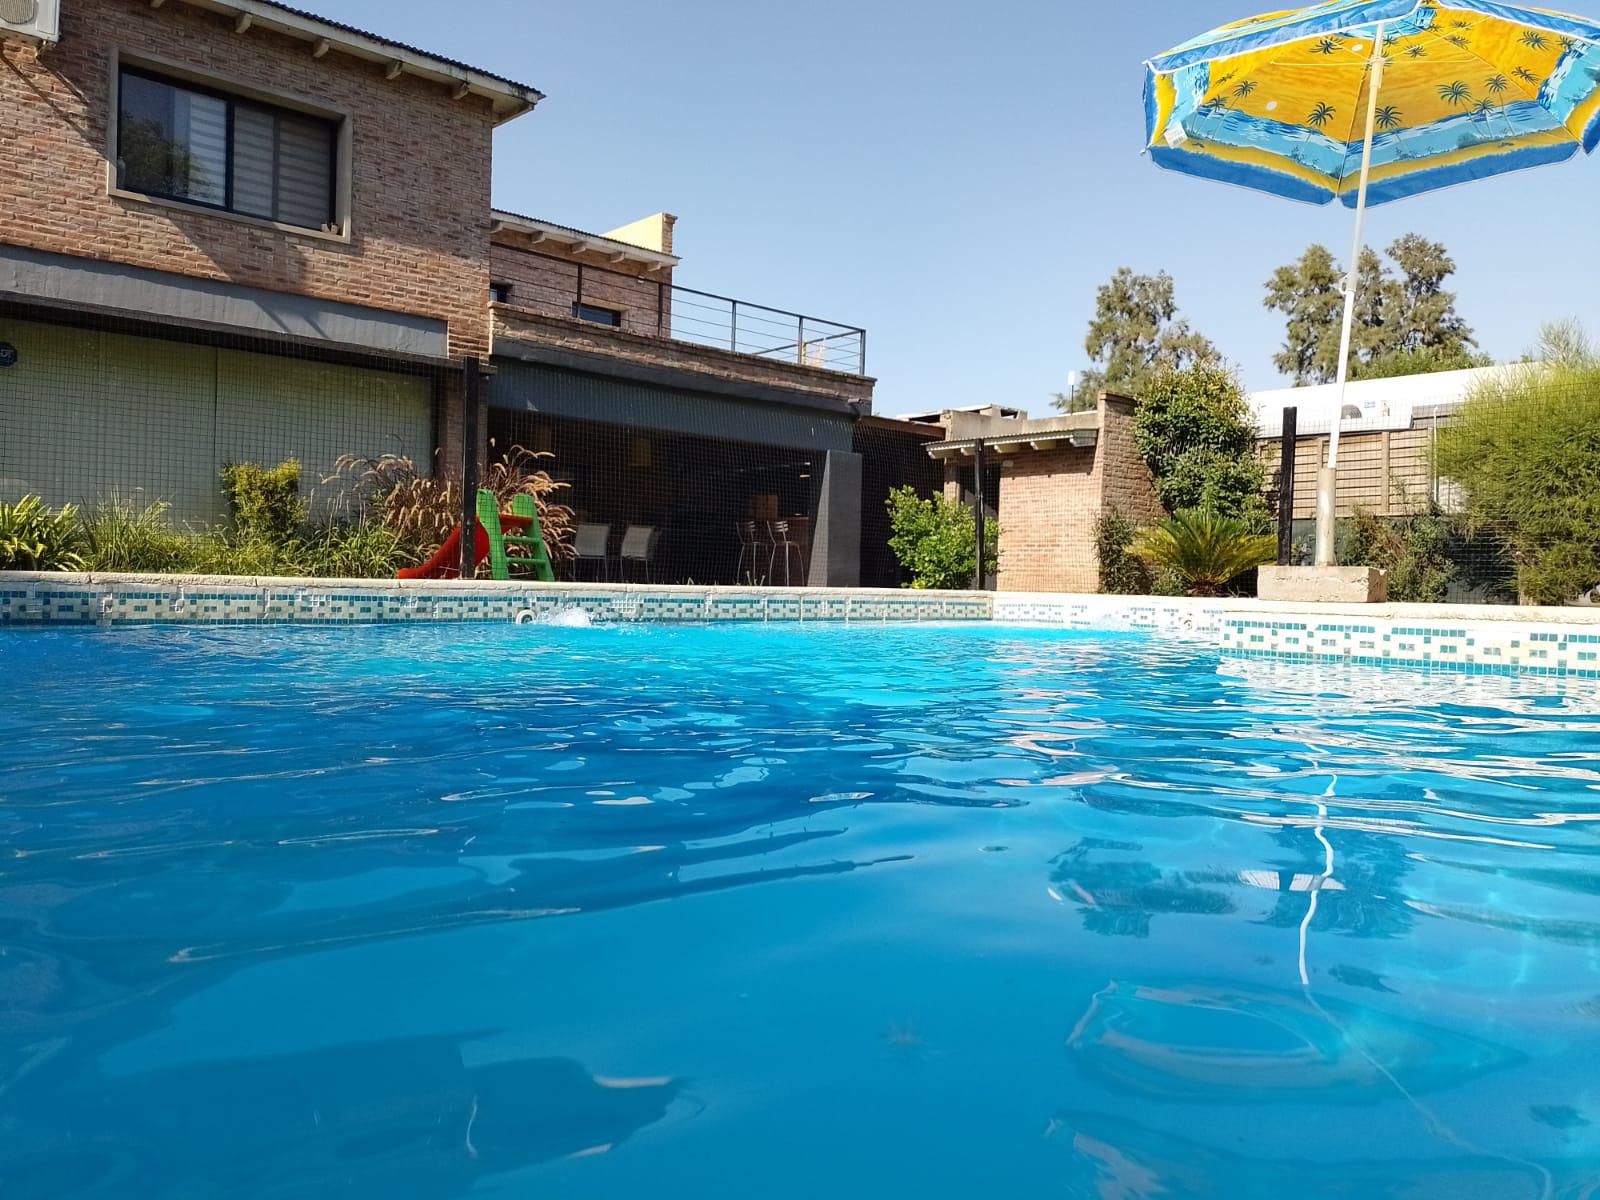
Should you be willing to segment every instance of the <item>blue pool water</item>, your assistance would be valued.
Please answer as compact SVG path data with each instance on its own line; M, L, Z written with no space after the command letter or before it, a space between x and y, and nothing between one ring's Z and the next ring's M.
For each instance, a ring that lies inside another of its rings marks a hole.
M19 1198L896 1197L1564 1198L1596 1195L1600 1172L1600 707L1593 683L1278 665L1131 637L992 627L428 628L0 632L0 1197Z

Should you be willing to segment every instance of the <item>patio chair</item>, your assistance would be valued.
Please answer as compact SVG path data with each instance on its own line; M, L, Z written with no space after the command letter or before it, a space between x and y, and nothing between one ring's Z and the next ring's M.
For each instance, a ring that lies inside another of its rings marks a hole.
M574 538L573 576L578 579L585 563L596 567L596 577L602 581L610 581L610 566L609 547L611 528L608 524L578 524Z
M624 581L630 580L630 567L635 569L641 577L640 581L648 583L653 582L653 563L661 532L656 527L631 525L626 528L619 556L620 564L619 578Z
M805 548L792 533L790 522L783 519L769 523L769 533L771 549L768 570L768 582L775 583L777 578L776 565L781 555L784 567L783 576L783 586L793 586L792 564L798 561L801 586L806 584L808 573Z
M759 557L763 550L767 550L770 561L770 546L764 546L759 536L756 521L741 521L736 523L740 546L740 551L735 581L739 585L758 579L758 567ZM746 566L748 560L748 575Z

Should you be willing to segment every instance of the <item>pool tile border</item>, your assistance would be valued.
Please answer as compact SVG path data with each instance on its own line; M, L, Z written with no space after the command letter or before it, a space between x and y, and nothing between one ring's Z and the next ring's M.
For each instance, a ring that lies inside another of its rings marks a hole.
M92 574L0 573L0 627L465 622L510 622L523 613L538 618L576 607L605 622L989 621L1159 633L1239 656L1408 667L1467 673L1524 673L1600 679L1600 609L1551 609L1400 605L1296 605L1235 598L1211 600L1093 595L898 591L870 589L763 589L685 586L302 579Z
M994 621L1066 625L1086 629L1148 631L1199 641L1231 655L1293 661L1391 665L1459 673L1516 673L1600 679L1600 610L1430 605L1301 605L1234 598L1213 600L1069 595L1055 596L1000 594L995 597Z

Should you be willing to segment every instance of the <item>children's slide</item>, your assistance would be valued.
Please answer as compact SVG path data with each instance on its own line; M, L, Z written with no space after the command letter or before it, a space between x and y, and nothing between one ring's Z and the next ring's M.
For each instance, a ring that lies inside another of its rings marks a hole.
M493 492L481 489L478 494L473 565L489 560L492 578L503 581L513 578L512 569L519 571L517 577L528 577L544 582L554 582L554 570L545 547L534 498L526 494L515 496L510 512L501 512ZM402 579L454 579L460 577L462 529L458 525L435 554L421 566L399 570L397 576Z

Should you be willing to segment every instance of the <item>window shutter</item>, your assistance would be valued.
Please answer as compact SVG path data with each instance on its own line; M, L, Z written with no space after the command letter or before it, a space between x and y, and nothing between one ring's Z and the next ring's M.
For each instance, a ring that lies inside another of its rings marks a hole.
M176 106L178 132L176 153L187 158L175 164L175 177L184 188L186 197L205 203L221 206L227 202L227 104L223 100L194 93L176 92Z
M269 219L275 216L274 164L275 118L272 113L241 104L235 106L235 138L233 168L234 208L239 212Z
M313 228L320 228L332 221L331 200L333 185L332 170L334 158L333 131L329 123L282 113L278 119L277 219L283 222Z

